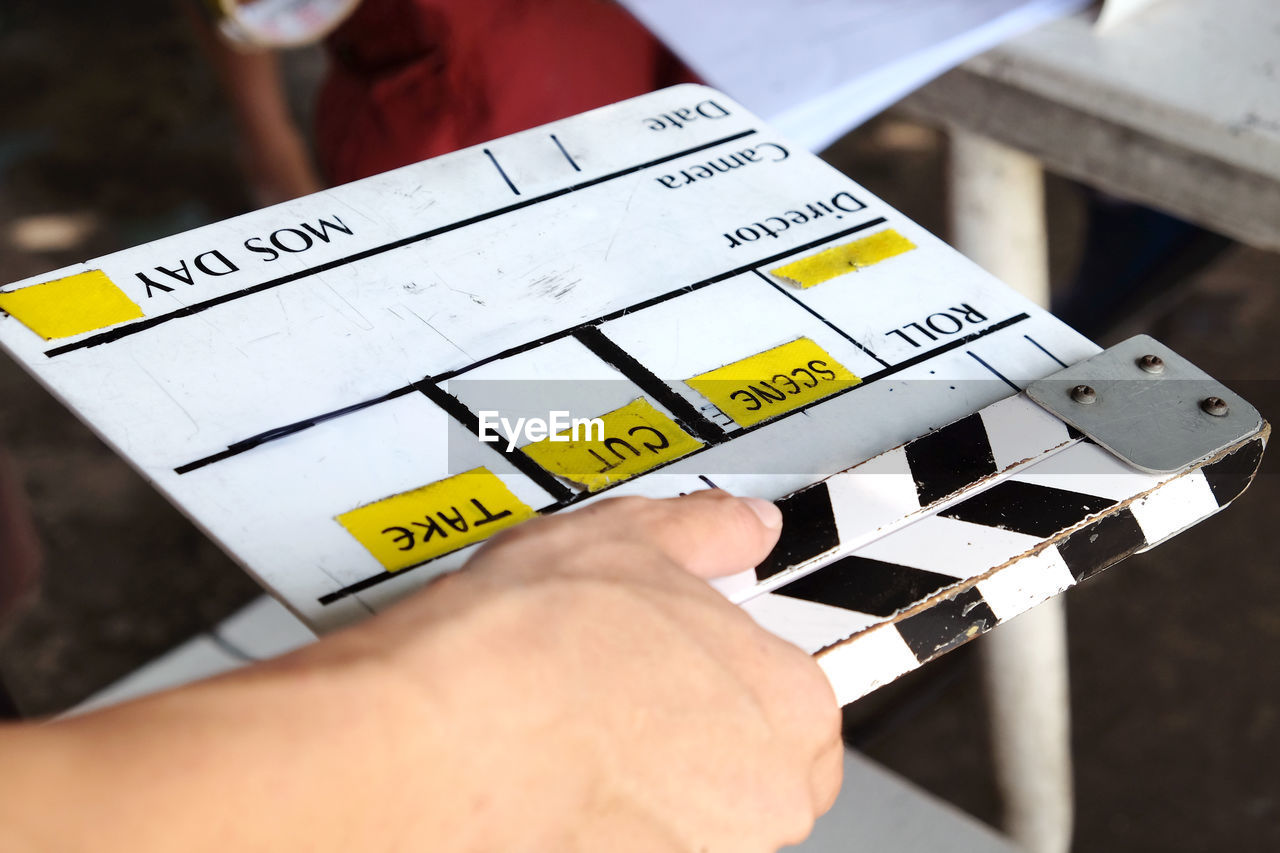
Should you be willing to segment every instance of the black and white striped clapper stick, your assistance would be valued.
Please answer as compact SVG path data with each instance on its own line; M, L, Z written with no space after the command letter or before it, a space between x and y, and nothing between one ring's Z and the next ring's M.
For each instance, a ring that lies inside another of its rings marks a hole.
M779 500L785 518L783 539L757 571L751 594L738 593L744 609L766 628L816 654L845 704L1022 612L1121 559L1160 542L1222 508L1244 490L1258 467L1266 437L1265 430L1188 469L1169 474L1142 473L1088 440L1019 394Z

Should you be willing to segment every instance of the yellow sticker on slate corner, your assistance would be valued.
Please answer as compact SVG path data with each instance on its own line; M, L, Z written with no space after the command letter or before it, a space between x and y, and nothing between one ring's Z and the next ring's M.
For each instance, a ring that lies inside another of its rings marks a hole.
M894 229L886 229L875 234L832 248L772 270L772 274L797 283L802 288L808 288L847 273L868 267L886 259L918 248Z
M100 270L94 270L0 294L0 308L46 340L69 337L144 317L143 311Z
M808 337L802 338L688 379L686 383L713 403L742 427L746 427L793 410L859 384L861 379L839 363Z
M684 456L702 447L702 443L688 434L668 416L657 409L644 398L638 398L622 407L600 416L598 426L580 423L578 430L566 431L525 446L523 451L545 469L593 492L613 483L627 479Z
M393 572L431 559L480 541L500 530L535 516L536 512L517 498L498 477L482 466L407 492L400 493L339 515L335 519L374 556L383 567Z

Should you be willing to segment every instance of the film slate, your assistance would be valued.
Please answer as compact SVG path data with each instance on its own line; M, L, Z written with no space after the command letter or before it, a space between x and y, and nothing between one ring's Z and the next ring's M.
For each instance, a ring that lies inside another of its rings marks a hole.
M787 519L782 541L764 565L718 582L721 591L770 629L816 654L847 702L1131 554L1157 543L1218 510L1246 488L1269 430L1255 409L1149 338L1104 351L1008 288L899 213L714 90L685 84L1 288L0 344L307 624L322 632L363 617L460 564L495 531L623 493L665 497L715 487L778 501ZM1152 460L1124 445L1125 406L1141 386L1147 420L1168 426L1142 443L1161 452ZM1164 373L1142 370L1144 356L1159 357Z

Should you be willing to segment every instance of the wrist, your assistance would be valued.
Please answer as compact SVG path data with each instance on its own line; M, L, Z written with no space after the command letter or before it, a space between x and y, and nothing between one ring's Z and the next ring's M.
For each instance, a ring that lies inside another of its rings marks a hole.
M571 833L591 806L597 756L578 704L565 694L553 663L570 659L547 642L558 633L546 624L546 614L570 603L546 600L545 585L516 592L491 588L478 578L462 575L337 637L326 666L344 667L353 660L367 695L376 698L385 731L410 733L393 745L415 785L394 795L421 821L414 829L434 839L433 850L571 850ZM377 657L376 668L361 662Z

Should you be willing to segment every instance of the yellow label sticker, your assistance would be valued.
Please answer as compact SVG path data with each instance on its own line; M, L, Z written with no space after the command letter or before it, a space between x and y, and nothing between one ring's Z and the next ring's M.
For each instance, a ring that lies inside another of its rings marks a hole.
M588 423L579 422L578 427L524 446L523 451L545 469L593 492L613 483L627 479L684 456L702 447L702 443L688 434L670 418L643 398L637 399Z
M886 259L918 248L894 229L886 229L875 234L832 248L772 270L772 274L790 280L805 289L847 273L869 267Z
M336 520L374 556L383 567L392 572L417 564L480 541L498 531L535 516L536 512L517 498L498 477L482 466L416 489L391 496L336 516Z
M0 307L45 340L68 337L144 317L143 311L100 270L94 270L0 294Z
M860 383L861 379L839 363L808 337L803 337L769 350L688 379L686 383L713 403L738 424L746 427L799 408Z

